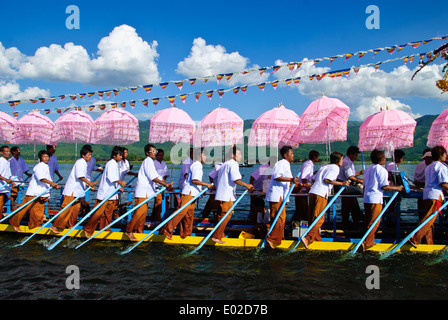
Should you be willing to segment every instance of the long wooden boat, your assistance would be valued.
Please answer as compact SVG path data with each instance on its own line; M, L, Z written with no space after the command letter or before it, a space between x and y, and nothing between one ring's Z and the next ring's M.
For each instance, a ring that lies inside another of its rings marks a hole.
M227 248L259 248L264 240L252 238L251 234L241 231L238 237L234 237L224 238L225 244L219 244L209 239L204 245L211 246ZM203 240L206 235L194 235L184 238L177 235L173 235L173 240L168 240L165 236L157 234L153 234L144 241L151 243L161 243L175 245L185 245L198 246ZM357 242L345 241L334 241L330 238L323 238L322 241L316 241L309 246L311 250L328 251L350 251L356 246ZM123 241L132 242L125 234L123 230L112 228L111 231L104 231L100 234L95 236L94 241ZM427 253L440 252L448 247L442 244L427 245L422 244L415 248L410 245L404 245L398 250L401 252L423 252ZM9 232L17 234L32 234L40 228L29 229L26 225L21 225L22 233L17 233L10 224L0 224L0 232ZM391 250L396 245L392 243L378 243L367 251L376 252L383 252ZM56 235L48 228L44 227L37 234L41 236L60 237L70 230L67 229ZM282 240L281 245L277 246L277 249L284 250L289 250L295 245L297 240L292 239ZM80 227L67 235L67 238L75 238L86 239L83 232ZM142 239L149 230L144 233L134 233L137 241ZM297 250L306 250L302 243L297 248Z

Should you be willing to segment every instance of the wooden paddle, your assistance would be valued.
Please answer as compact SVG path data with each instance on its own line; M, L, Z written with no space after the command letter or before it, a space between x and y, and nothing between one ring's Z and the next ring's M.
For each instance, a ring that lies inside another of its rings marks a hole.
M94 238L102 232L106 230L113 225L139 208L146 203L155 197L159 194L163 192L168 188L164 187L157 192L150 196L146 199L133 208L117 218L117 219L109 224L82 243L76 247L74 248L77 249L79 248Z
M126 254L130 252L149 237L157 231L163 226L176 216L179 213L208 190L209 189L205 187L200 193L190 200L180 208L173 213L166 219L160 223L157 227L150 232L144 237L140 240L134 245L130 248L121 252L121 254Z
M191 254L195 253L200 250L203 246L213 234L216 230L222 223L227 217L234 209L241 199L245 196L248 191L249 190L245 190L240 196L234 203L232 206L211 231L203 240L199 245L199 246L187 254Z
M287 252L288 253L289 253L295 250L302 240L320 219L326 212L330 207L336 200L339 196L345 189L347 187L343 186L342 186L338 192L333 197L322 211L311 224L307 229L303 235L303 236L299 238L297 242L292 249Z

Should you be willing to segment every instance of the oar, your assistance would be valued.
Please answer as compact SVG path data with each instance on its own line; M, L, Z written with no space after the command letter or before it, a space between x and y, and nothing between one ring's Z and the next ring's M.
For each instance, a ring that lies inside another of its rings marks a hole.
M126 254L130 252L141 243L144 241L163 226L167 223L179 213L194 201L208 190L208 188L204 188L200 193L190 200L184 205L173 213L166 219L162 222L154 229L130 248L126 250L121 252L121 254Z
M62 234L61 238L48 248L48 250L52 250L55 247L62 241L76 228L84 221L100 208L105 202L109 200L113 195L119 191L122 187L118 187L96 206L87 214L74 226L67 232L63 235Z
M297 242L293 248L286 253L289 253L295 250L302 240L307 234L314 226L326 212L330 207L336 200L340 194L344 191L346 187L344 186L343 186L328 203L324 209L322 211L311 224L307 229L303 235L303 236L298 239Z
M128 211L106 226L98 232L93 235L85 241L76 247L74 248L77 249L79 248L94 238L98 235L105 230L106 230L119 221L130 214L149 201L158 195L166 190L166 187L163 187L157 192L152 195L136 206L132 209Z
M391 198L390 199L380 213L373 223L361 239L355 247L350 253L350 255L352 255L356 253L356 252L362 244L363 242L370 233L375 226L380 220L382 216L386 211L390 205L392 203L399 193L399 191L395 191Z
M290 196L295 186L295 184L293 181L292 185L289 190L286 197L283 200L282 204L273 221L262 244L261 243L261 248L264 248L267 240L267 238L273 229L283 210L286 205L287 201L287 200ZM297 176L298 177L300 177L301 173L300 171Z
M416 228L406 237L397 245L396 245L392 250L388 251L381 256L381 260L382 259L386 258L393 254L404 244L417 232L425 225L430 221L437 216L437 214L443 210L448 204L448 200L436 211L432 214L425 220Z
M200 250L203 246L213 234L216 230L222 223L233 210L239 202L246 194L249 191L247 190L246 189L234 203L232 206L211 231L202 241L199 245L199 246L187 254L191 254L195 253Z
M62 213L67 209L71 207L79 198L83 197L85 193L89 191L92 187L88 187L81 195L76 198L66 206L59 212L55 215L48 221L43 225L35 232L25 240L17 245L15 246L20 246L25 244L27 242L33 237L41 230L48 225L54 220Z
M35 197L17 209L5 217L0 220L0 223L4 221L5 220L7 220L12 216L31 203L44 194L51 190L54 187L51 187L47 189L40 194Z

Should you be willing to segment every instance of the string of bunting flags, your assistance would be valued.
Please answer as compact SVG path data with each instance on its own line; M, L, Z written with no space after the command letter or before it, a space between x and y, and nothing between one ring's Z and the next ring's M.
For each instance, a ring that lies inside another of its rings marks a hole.
M292 62L279 65L253 69L230 73L213 75L205 77L201 77L174 81L169 81L156 84L133 86L106 90L96 91L85 93L67 94L50 97L43 97L31 99L27 99L8 101L0 101L0 104L7 103L13 108L20 103L35 103L39 102L44 103L47 101L53 102L59 99L59 101L67 97L73 100L81 99L86 96L91 97L97 94L101 100L105 94L109 98L113 93L116 97L121 91L130 90L134 93L137 89L142 88L149 94L154 86L159 86L164 90L169 84L174 83L181 91L185 82L189 82L191 86L200 80L207 82L211 79L216 77L218 85L224 77L229 81L234 75L244 75L253 72L259 72L261 75L268 70L272 70L272 74L276 72L281 68L288 67L290 71L300 68L303 63L312 62L315 64L322 61L329 61L328 65L339 58L345 58L344 62L354 56L359 56L358 61L368 53L373 53L373 59L380 51L386 51L391 54L398 52L407 46L411 46L415 49L421 45L427 44L435 40L440 40L444 41L448 39L448 35L441 37L435 37L425 40L415 41L400 45L386 46L388 47L360 51L350 54L349 53L336 55L331 57L326 57L307 60L303 60L300 62ZM432 51L421 55L419 60L422 60L424 56L432 53ZM185 99L188 94L178 95L181 99ZM206 91L206 95L211 95L214 90ZM154 98L152 102L156 105L156 100L161 98ZM275 81L270 83L274 86L277 83ZM174 100L171 95L168 99ZM142 102L148 100L144 98ZM202 94L202 92L196 94ZM244 88L239 89L244 90Z
M20 112L41 111L48 115L51 111L61 114L71 110L87 110L92 111L97 107L101 110L105 110L107 106L114 108L120 107L124 108L129 104L133 109L138 101L148 108L150 100L156 107L161 99L168 99L171 105L173 106L177 98L180 98L183 103L185 103L186 98L193 94L197 103L199 98L204 94L211 100L215 92L222 98L225 93L230 92L237 94L240 92L246 93L247 89L250 87L256 86L264 92L266 85L270 84L274 90L277 88L278 84L283 82L287 85L289 85L293 82L297 86L304 78L312 82L315 78L318 82L325 77L338 78L344 75L349 77L353 70L356 76L360 69L374 66L377 71L381 65L399 60L403 60L405 64L414 60L414 58L419 57L420 61L426 56L430 56L432 51L424 53L416 54L363 65L359 66L353 66L349 68L317 74L309 75L305 75L300 77L283 79L268 81L261 83L248 84L243 86L237 86L226 89L218 89L186 93L176 95L152 98L118 102L107 102L100 104L80 106L72 106L64 108L42 109L37 109L18 111L6 111L6 113L11 113L17 118Z

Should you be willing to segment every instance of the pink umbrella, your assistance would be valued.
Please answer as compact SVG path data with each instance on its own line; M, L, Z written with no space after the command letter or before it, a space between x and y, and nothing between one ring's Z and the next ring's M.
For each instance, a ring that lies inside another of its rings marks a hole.
M313 144L328 143L335 141L343 141L347 139L347 123L350 112L350 108L338 99L321 96L323 97L312 102L302 114L300 126L289 130L285 137L288 139L287 144L292 145L297 145L300 143L308 143Z
M434 146L440 145L448 149L448 109L446 109L434 120L428 134L427 146L432 147L436 147Z
M190 144L195 128L195 123L186 112L174 106L160 111L150 120L149 141L153 143L161 143L168 142L177 143L182 142Z
M37 111L25 115L20 118L17 122L15 138L13 139L13 143L18 144L42 144L46 145L52 143L51 138L54 126L54 123L47 117L41 114Z
M288 130L294 130L298 128L301 122L300 117L293 111L286 108L281 103L279 106L265 112L254 121L252 127L249 137L248 146L262 146L281 147L286 145L286 141L285 136ZM293 147L298 147L298 144L294 144Z
M203 147L228 146L243 143L243 139L244 121L235 113L225 108L223 108L219 107L208 113L200 122L193 136L193 143L195 147Z
M4 143L9 144L13 141L15 134L16 127L17 123L17 120L13 117L3 112L0 112L0 143Z
M72 111L67 113L66 113L56 120L54 124L54 128L52 136L52 141L55 143L59 142L76 143L90 143L91 131L92 131L94 122L91 116L86 113L82 111Z
M130 144L139 141L139 127L138 120L133 115L126 111L121 109L112 109L107 111L95 120L91 138L91 142L95 144L122 145Z
M400 110L385 110L369 116L361 125L359 131L359 141L358 146L361 151L369 151L376 149L391 151L398 148L408 148L413 146L414 133L416 125L416 121L406 113Z

